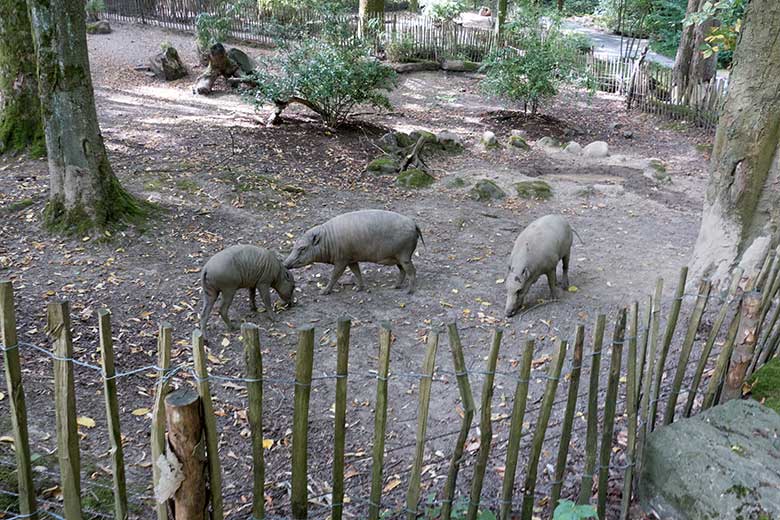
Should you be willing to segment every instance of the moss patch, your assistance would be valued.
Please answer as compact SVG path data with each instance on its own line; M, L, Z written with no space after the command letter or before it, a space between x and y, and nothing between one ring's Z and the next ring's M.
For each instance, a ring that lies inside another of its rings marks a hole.
M530 149L530 147L526 141L522 136L518 135L511 135L509 138L509 144L514 147L526 150Z
M4 213L8 214L15 213L19 212L33 205L34 201L31 199L21 199L23 200L13 202L6 207L0 210L0 214Z
M532 181L524 181L518 182L513 185L519 197L527 199L541 199L545 200L552 197L552 189L549 184L543 181L536 180Z
M483 179L476 183L476 185L470 190L469 195L471 198L479 201L487 201L505 198L506 194L495 182L487 179Z
M780 358L774 358L756 371L754 373L749 380L752 390L752 397L780 414Z
M430 174L420 169L413 168L400 173L397 178L397 184L409 188L422 188L430 186L435 180Z
M383 156L384 157L379 157L370 162L367 166L367 171L368 171L377 175L388 174L393 174L397 172L398 168L398 164L391 157Z
M200 187L197 182L191 179L183 178L185 179L180 179L176 180L175 184L178 189L185 191L192 194L199 191Z

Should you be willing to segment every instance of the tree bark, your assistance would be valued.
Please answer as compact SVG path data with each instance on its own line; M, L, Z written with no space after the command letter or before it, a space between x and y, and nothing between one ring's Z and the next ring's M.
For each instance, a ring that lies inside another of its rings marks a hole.
M506 20L507 14L508 4L508 0L498 0L497 7L495 28L494 29L496 36L501 36L503 30L503 26ZM562 10L562 1L560 7Z
M703 23L689 25L683 27L673 69L673 82L675 86L678 99L685 100L689 99L693 89L696 85L709 82L715 75L717 70L717 54L705 58L701 50L705 38L717 22L712 18ZM702 5L708 0L688 0L686 15L690 15L699 12Z
M359 32L361 37L365 37L368 33L367 25L371 19L382 17L382 23L384 23L383 16L385 11L384 0L359 0Z
M710 166L710 174L700 230L691 263L692 280L707 275L722 286L728 282L728 275L734 267L741 266L748 278L754 278L767 252L777 241L777 229L780 218L780 90L777 77L780 69L780 3L775 0L752 0L747 9L743 31L736 47L728 92L718 124Z
M110 166L98 124L87 52L84 3L80 0L28 0L38 67L38 82L50 177L50 195L45 214L46 225L58 231L83 232L93 227L104 228L140 214L142 210L138 202L121 187Z
M33 156L44 156L45 147L36 74L36 61L29 17L25 0L0 0L0 153L28 148Z

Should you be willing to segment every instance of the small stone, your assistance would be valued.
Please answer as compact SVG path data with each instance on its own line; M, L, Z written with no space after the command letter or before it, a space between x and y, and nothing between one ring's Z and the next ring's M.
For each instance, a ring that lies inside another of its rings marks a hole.
M583 150L583 154L587 157L594 158L603 158L609 156L608 148L608 144L603 141L594 141L586 146Z
M623 137L627 139L632 139L634 135L632 131L624 131L623 133Z
M383 156L384 157L379 157L373 160L367 165L366 170L376 175L391 174L395 174L398 170L398 164L391 157Z
M459 177L455 177L447 181L446 186L449 188L462 188L466 186L466 182L463 178Z
M560 148L560 143L554 137L546 136L536 141L536 144L544 148Z
M523 135L522 135L517 131L513 130L509 138L509 144L514 147L526 150L531 149L527 142Z
M615 122L611 124L611 129L614 131L621 129L624 125L622 123L618 122Z
M401 186L408 188L424 188L429 186L436 180L433 176L423 170L415 168L403 171L399 174L396 182Z
M86 26L86 32L89 34L107 34L112 32L111 26L108 21L103 20L99 20L99 21L87 23Z
M564 151L570 154L575 155L580 155L582 152L582 148L578 143L574 141L569 141L564 148Z
M464 148L463 143L461 139L458 135L453 132L448 130L445 130L441 132L435 137L445 150L453 152L462 150Z
M513 185L519 197L527 199L548 199L552 197L552 188L548 183L538 180L534 180L532 181L524 181L518 182Z
M497 139L495 135L492 131L485 131L482 136L481 140L481 144L486 148L495 148L499 146Z
M476 183L476 185L470 190L469 195L472 199L485 202L486 201L501 199L505 197L506 193L493 181L486 179L482 179Z
M672 182L671 176L668 172L666 167L663 161L659 159L653 158L648 161L648 165L649 169L644 172L645 176L661 183L668 184Z

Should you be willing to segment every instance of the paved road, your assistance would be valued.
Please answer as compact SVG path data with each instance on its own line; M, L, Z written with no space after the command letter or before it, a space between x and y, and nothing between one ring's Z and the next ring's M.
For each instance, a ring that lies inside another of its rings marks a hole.
M563 24L563 28L570 31L587 35L594 42L594 50L596 53L616 56L620 56L621 42L621 36L607 33L592 27L586 26L574 20L566 20ZM674 60L649 50L646 59L669 67L673 66ZM646 45L648 40L642 38L639 43L640 50ZM629 42L628 38L623 38L623 46L625 47Z

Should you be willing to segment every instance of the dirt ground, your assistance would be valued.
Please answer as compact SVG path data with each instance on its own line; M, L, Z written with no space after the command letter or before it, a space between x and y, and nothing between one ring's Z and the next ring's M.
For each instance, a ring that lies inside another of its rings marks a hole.
M77 359L98 363L95 311L104 306L112 310L118 369L124 371L155 363L157 324L166 320L175 327L174 364L190 363L189 336L197 322L200 303L199 268L213 253L235 243L254 243L285 255L300 232L337 214L363 208L387 208L415 218L427 244L417 250L418 290L413 296L392 288L396 268L362 266L369 290L356 293L349 273L328 297L318 293L331 268L319 265L296 271L298 306L280 310L278 323L250 312L246 293L238 294L231 315L260 325L266 376L292 381L297 326L316 326L315 377L335 373L335 320L343 314L352 318L347 447L349 515L363 516L369 489L379 323L389 321L395 338L392 348L385 498L389 518L400 517L413 453L419 379L427 333L457 318L470 369L482 370L495 326L505 329L498 365L500 372L514 372L524 338L537 339L529 410L535 410L543 392L548 357L557 338L572 339L576 324L586 324L588 339L597 314L605 312L612 321L618 309L636 300L645 302L659 276L665 278L667 300L696 238L704 189L709 135L626 109L619 98L565 91L539 117L522 116L500 101L481 96L477 76L431 72L403 75L391 96L394 112L361 116L372 124L332 133L311 114L297 110L279 127L266 128L261 121L267 114L227 91L203 98L190 93L197 67L186 79L166 84L133 70L167 41L194 65L192 36L115 23L113 34L88 38L100 121L113 167L125 187L160 208L146 224L102 237L51 237L40 226L47 190L46 162L19 157L0 157L0 277L14 281L21 340L47 348L45 303L60 298L70 300ZM570 277L575 288L554 302L541 279L530 292L531 309L509 320L503 317L505 266L515 235L534 219L549 213L564 214L583 239L575 242ZM378 154L376 125L402 130L453 130L465 139L465 153L431 159L438 182L428 189L408 191L395 186L392 177L364 173L364 166ZM225 501L229 519L247 517L251 501L251 464L244 384L232 381L213 382L225 480ZM151 508L138 506L151 496L149 432L154 372L121 379L119 389L129 480L138 518L152 517ZM440 491L461 417L448 343L442 333L431 399L423 487ZM25 347L22 354L34 452L41 456L37 472L50 500L57 501L52 382L51 360ZM283 518L289 510L290 454L293 384L266 384L264 436L275 443L266 454L268 511ZM93 511L108 513L111 506L97 498L111 480L100 374L77 368L78 413L95 419L96 428L81 427L85 488L95 496ZM326 518L330 477L334 380L322 379L313 384L310 414L311 517ZM486 152L477 145L483 131L492 130L504 144L512 128L526 130L529 139L571 136L583 145L595 140L608 141L612 156L606 161L575 160L534 147L528 153L507 146ZM486 177L507 188L516 180L541 179L552 185L554 196L545 202L510 197L488 204L469 199L468 188L447 188L455 176L467 183ZM245 373L241 340L213 315L208 330L212 374L239 378ZM498 420L483 495L488 503L499 495L509 421ZM492 413L497 420L511 413L514 378L498 375ZM572 464L563 495L578 490L584 434L572 440ZM653 157L662 159L673 181L660 185L644 177L638 165ZM458 495L467 496L479 430L473 429ZM543 452L539 489L547 490L557 445L551 440ZM479 398L483 374L471 375L475 399ZM10 450L0 442L0 467L12 459ZM174 387L193 381L189 373L174 376ZM556 407L550 432L553 437L563 408ZM0 399L0 412L7 415L8 401ZM530 442L523 441L521 468ZM270 51L245 48L253 56ZM0 421L0 435L10 427ZM534 426L534 412L525 419Z

